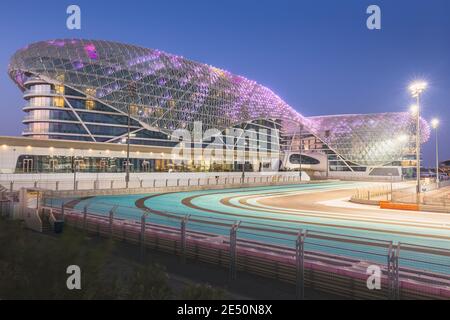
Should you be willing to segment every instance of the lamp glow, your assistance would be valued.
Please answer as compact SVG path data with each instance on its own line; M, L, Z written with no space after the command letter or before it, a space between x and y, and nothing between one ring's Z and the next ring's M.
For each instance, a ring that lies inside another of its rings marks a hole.
M418 96L424 91L427 89L428 85L426 82L422 81L415 81L417 82L413 82L409 87L410 92L411 92L413 97L417 97Z
M405 134L400 136L399 135L398 140L401 142L406 142L408 140L408 136Z
M415 115L417 113L419 109L418 105L415 104L411 106L410 109L411 113Z
M439 126L439 120L435 118L435 120L434 118L431 122L432 127L435 129Z

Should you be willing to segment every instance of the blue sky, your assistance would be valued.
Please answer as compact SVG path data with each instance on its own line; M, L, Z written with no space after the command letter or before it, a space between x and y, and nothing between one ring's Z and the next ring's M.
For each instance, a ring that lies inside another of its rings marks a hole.
M407 90L408 84L414 79L425 78L431 86L423 98L423 116L428 119L437 116L441 119L441 158L450 159L450 0L444 0L276 0L233 0L125 1L25 1L4 2L0 15L0 27L2 31L2 44L0 52L0 135L20 135L23 128L21 124L23 100L20 92L6 74L9 59L16 50L32 42L56 38L83 38L112 40L159 49L201 62L213 65L247 77L269 87L304 116L346 113L366 113L408 110L412 101ZM366 8L371 4L380 5L382 12L382 30L370 32L366 27ZM80 5L82 12L82 28L79 32L66 29L66 7L71 4ZM434 139L424 147L426 164L432 166L434 159Z

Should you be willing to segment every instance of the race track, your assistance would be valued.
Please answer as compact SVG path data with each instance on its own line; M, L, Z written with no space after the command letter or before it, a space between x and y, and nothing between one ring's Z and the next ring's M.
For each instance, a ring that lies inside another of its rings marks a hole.
M398 242L446 249L450 249L450 216L445 214L383 210L374 207L350 204L346 201L356 189L366 187L370 183L356 182L325 182L294 185L167 193L142 195L102 196L79 200L74 203L74 208L81 211L87 205L90 212L108 215L111 208L115 206L115 216L123 219L140 221L142 214L147 214L147 222L178 228L180 224L180 218L189 216L187 227L191 230L219 236L228 236L232 225L237 222L246 227L238 231L238 237L261 243L282 246L295 247L296 236L283 234L283 230L295 231L299 229L341 235L394 243ZM354 258L378 261L384 263L385 248L375 249L349 244L332 247L320 248L328 253L340 254ZM450 274L450 258L445 258L436 270ZM373 256L367 255L368 250L374 250ZM435 259L424 255L420 257L430 260ZM418 263L414 261L414 266L418 268ZM200 221L212 222L206 224Z

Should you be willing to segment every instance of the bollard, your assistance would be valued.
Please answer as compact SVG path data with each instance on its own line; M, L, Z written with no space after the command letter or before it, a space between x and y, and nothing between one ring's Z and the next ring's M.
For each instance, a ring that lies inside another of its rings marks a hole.
M55 190L58 191L59 189L59 181L56 181Z
M14 187L14 183L12 180L10 183L10 192L13 192Z
M114 185L114 180L111 180L110 184L110 188L113 189Z

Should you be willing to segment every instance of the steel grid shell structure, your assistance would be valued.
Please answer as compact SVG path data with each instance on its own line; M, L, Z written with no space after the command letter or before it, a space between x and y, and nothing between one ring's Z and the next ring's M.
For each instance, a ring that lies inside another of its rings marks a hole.
M323 142L327 144L329 148L335 151L337 155L347 162L363 166L382 166L408 159L415 147L414 141L416 126L414 119L409 113L401 112L393 112L391 113L365 114L349 115L321 116L308 118L312 121L312 131L318 133ZM422 133L421 141L424 143L429 139L430 133L430 129L428 124L423 118L421 123ZM322 132L325 127L327 132Z
M137 135L135 143L149 144L153 141L161 145L166 140L170 140L170 134L177 129L192 129L195 121L202 122L204 129L213 128L223 130L248 123L257 124L281 131L280 135L292 140L301 126L304 131L318 138L343 161L362 166L381 166L403 160L409 149L415 133L414 120L408 113L396 113L365 115L350 115L307 118L301 115L269 89L255 82L220 69L156 50L107 41L67 39L34 43L20 50L12 57L9 69L10 76L24 92L25 98L31 102L23 109L30 114L24 120L29 126L24 135L41 138L73 139L100 142L118 142L125 134L125 119L129 111L132 119L132 130ZM427 141L429 134L429 125L423 120L422 141ZM42 109L47 110L45 114L39 113Z

